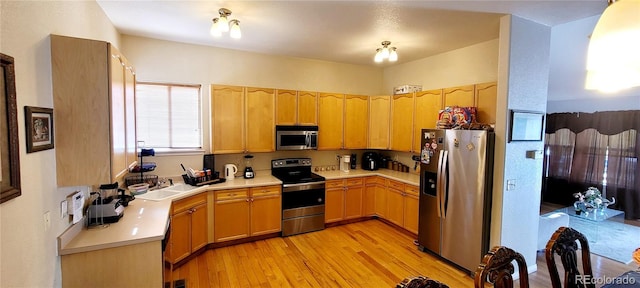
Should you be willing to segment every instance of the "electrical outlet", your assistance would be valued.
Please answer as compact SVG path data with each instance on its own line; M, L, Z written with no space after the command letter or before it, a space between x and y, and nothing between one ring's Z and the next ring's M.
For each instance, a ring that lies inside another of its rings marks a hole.
M44 224L44 230L47 231L49 230L51 226L51 222L50 213L49 211L46 211L43 216Z
M63 218L68 217L68 202L65 200L64 199L61 203L60 209L60 218Z
M509 191L514 190L516 187L516 180L514 179L508 179L507 181L507 185L506 190Z

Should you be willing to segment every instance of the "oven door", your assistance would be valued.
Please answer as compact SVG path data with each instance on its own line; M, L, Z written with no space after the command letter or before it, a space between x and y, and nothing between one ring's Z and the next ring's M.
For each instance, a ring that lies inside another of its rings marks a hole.
M311 182L313 183L291 184L283 184L282 203L282 209L285 210L305 207L323 205L325 204L325 182Z

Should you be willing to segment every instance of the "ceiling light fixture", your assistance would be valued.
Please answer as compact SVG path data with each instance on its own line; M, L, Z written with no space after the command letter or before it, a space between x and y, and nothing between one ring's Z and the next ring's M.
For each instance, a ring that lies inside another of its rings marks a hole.
M389 41L384 41L380 44L384 47L376 49L376 53L374 59L375 62L378 63L382 62L384 59L388 59L388 61L393 62L397 61L398 58L397 49L396 47L390 47L388 46L392 43Z
M640 0L608 0L609 5L599 19L595 27L589 43L587 58L587 75L585 88L591 90L599 90L605 92L614 92L633 87L640 86L640 38L640 21L638 17L640 9Z
M236 39L241 39L241 31L239 25L240 21L236 19L230 20L228 19L232 12L228 9L224 8L220 8L218 12L220 17L212 19L212 25L210 29L210 34L214 37L221 37L223 32L230 32L230 37Z

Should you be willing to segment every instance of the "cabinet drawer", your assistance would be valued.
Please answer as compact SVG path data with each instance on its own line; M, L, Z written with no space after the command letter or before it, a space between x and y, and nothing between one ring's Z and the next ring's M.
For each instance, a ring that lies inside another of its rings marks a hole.
M188 198L178 200L173 202L172 204L173 214L179 213L183 211L187 210L203 203L207 203L207 192L204 192L199 194L192 196Z
M325 184L326 189L341 187L345 186L344 185L344 181L342 180L327 180Z
M226 201L243 199L247 199L248 197L248 190L246 189L231 189L227 190L217 191L215 193L215 201L217 202L222 201Z
M251 188L251 193L252 197L261 197L276 196L280 195L281 187L282 186L267 186L263 187L259 187Z
M384 185L385 183L385 178L377 176L373 176L371 177L367 177L365 183L368 184L377 184Z
M363 180L365 179L361 178L348 178L344 180L346 181L345 186L349 186L347 187L354 186L362 186L364 181Z
M404 187L405 186L404 183L397 181L393 180L389 180L388 185L389 188L392 188L400 191L404 191L405 190Z
M407 194L411 194L415 196L418 196L419 194L419 188L418 186L408 185L409 184L405 185L405 190L404 190Z

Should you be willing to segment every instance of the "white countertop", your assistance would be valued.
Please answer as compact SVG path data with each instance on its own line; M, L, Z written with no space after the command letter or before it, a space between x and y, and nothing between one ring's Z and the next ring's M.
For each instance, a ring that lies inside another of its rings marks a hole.
M138 198L131 202L125 209L123 217L117 223L112 223L104 228L85 228L83 221L73 225L58 238L58 255L64 255L155 241L161 241L164 237L170 215L171 205L173 201L181 199L207 191L275 185L282 185L281 181L270 175L262 175L251 179L237 178L222 183L207 185L188 191L160 201L146 200ZM419 186L419 175L411 173L406 173L385 169L371 171L356 169L349 172L335 171L322 171L314 172L330 180L353 177L378 176L385 177L412 185Z
M339 170L333 171L315 171L315 173L324 177L328 180L332 180L339 179L355 177L378 176L381 176L408 184L412 185L419 186L420 182L419 175L414 173L400 172L392 170L386 169L380 169L371 171L367 170L357 169L353 169L348 172L344 172Z
M84 221L74 224L58 238L58 255L64 255L142 243L153 241L161 241L164 237L170 214L172 201L181 199L207 191L274 185L282 185L281 181L270 175L264 175L250 179L238 178L222 183L207 185L188 191L160 201L148 200L137 198L129 203L125 209L123 217L117 223L112 223L104 228L90 228L84 227Z

